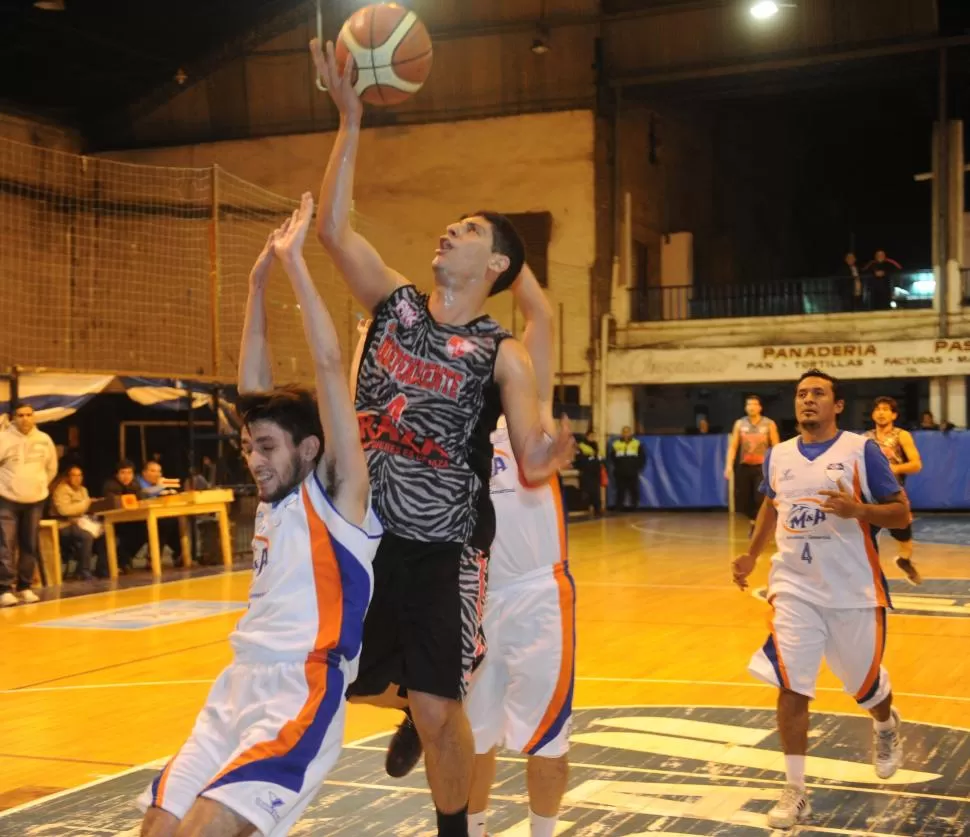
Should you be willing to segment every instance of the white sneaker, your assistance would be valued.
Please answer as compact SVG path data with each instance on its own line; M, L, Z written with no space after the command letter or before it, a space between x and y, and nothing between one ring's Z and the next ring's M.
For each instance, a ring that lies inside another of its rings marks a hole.
M900 736L901 718L894 706L891 710L891 716L895 724L893 728L884 732L874 731L874 766L877 776L881 779L889 779L895 774L901 765L903 756L902 740Z
M0 595L0 607L5 607L17 605L19 601L15 595L11 592L7 591Z
M31 589L26 589L20 592L20 599L25 604L39 603L40 599Z
M796 823L804 821L811 812L807 790L788 784L784 789L778 802L767 816L768 824L772 829L791 829Z

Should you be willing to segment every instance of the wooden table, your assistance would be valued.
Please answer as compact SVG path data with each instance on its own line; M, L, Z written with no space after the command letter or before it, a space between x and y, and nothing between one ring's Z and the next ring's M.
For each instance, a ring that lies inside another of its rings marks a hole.
M117 548L115 525L122 523L144 521L147 527L149 554L152 572L156 576L161 576L161 562L157 520L174 517L179 519L181 547L183 566L191 566L192 558L186 517L213 514L217 516L219 528L221 549L224 567L232 567L232 555L227 506L235 498L231 489L215 489L201 491L187 492L140 501L136 507L110 510L99 513L104 522L109 576L113 579L118 577Z

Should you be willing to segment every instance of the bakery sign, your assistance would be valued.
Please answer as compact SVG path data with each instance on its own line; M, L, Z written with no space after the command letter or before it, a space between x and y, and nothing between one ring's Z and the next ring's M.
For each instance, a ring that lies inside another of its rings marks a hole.
M610 352L608 364L608 381L609 385L769 381L795 380L806 370L817 368L838 378L853 379L970 375L970 338L863 343L822 343L803 345L769 345L745 347L689 349L617 349Z

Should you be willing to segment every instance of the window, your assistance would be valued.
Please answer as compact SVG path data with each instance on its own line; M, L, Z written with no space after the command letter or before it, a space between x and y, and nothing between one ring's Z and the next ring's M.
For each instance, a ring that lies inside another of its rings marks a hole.
M548 288L548 249L551 237L552 217L551 212L530 212L524 213L507 214L506 216L514 226L523 240L525 247L526 257L541 287Z

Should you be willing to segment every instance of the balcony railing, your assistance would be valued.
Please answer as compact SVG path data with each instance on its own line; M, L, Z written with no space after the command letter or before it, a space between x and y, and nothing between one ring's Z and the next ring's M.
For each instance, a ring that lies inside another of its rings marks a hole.
M858 288L850 277L838 276L779 281L757 284L706 285L653 287L634 292L632 309L634 321L653 321L777 316L924 308L932 308L935 291L935 280L932 270L898 274L890 281L864 276ZM970 291L970 271L964 271L964 296Z

